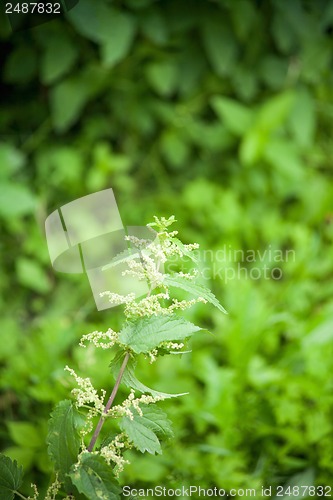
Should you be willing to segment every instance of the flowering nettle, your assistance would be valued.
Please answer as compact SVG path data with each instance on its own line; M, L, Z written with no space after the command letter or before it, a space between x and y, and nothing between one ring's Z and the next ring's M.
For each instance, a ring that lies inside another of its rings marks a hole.
M132 448L153 454L162 452L161 441L172 437L171 423L156 403L165 399L183 395L163 393L148 387L138 380L135 374L136 363L141 355L151 363L157 360L160 355L185 353L184 348L188 339L202 329L182 317L179 313L197 304L211 303L221 311L225 311L213 293L199 282L200 274L196 267L198 263L194 251L198 248L197 244L184 244L178 237L178 232L168 229L177 220L172 216L167 219L155 217L153 222L147 226L146 231L137 231L133 229L123 236L124 245L117 243L118 253L106 263L105 256L109 254L106 243L103 239L102 251L90 258L91 265L87 272L91 285L92 278L111 270L114 276L121 277L126 286L113 287L101 289L101 282L95 283L102 306L98 309L117 306L124 308L124 324L118 332L109 327L106 331L96 330L81 337L79 344L82 348L90 347L108 350L112 356L111 369L115 379L115 384L108 400L104 389L97 390L89 378L78 375L73 368L65 368L74 379L77 387L72 390L73 401L67 400L60 402L51 415L48 439L50 454L55 466L56 479L49 489L47 499L56 498L58 492L70 500L75 498L74 490L90 499L95 498L119 500L121 491L117 478L128 462L126 451ZM72 238L79 240L85 230L79 217L73 222L73 212L68 209L67 219L73 223ZM182 256L192 263L187 273L177 268L171 272L164 271L172 258L173 269ZM57 247L53 257L57 267L68 265L70 254L63 257ZM128 396L121 403L113 405L121 383L129 389ZM90 232L96 236L106 228L103 214L99 212L100 228ZM48 224L60 230L56 213ZM120 223L119 218L110 226L115 233L119 230ZM175 296L176 289L182 293L189 294L188 298ZM96 198L84 202L90 206ZM35 487L34 500L39 495ZM90 248L86 243L85 250Z

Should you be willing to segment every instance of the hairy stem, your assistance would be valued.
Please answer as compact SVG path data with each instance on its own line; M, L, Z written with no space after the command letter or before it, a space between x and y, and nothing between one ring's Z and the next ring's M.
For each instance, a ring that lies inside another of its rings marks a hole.
M91 452L93 449L97 439L99 435L105 420L105 416L112 405L117 393L123 375L130 356L130 354L126 353L122 364L115 384L109 399L100 418L92 437L88 447L88 451Z

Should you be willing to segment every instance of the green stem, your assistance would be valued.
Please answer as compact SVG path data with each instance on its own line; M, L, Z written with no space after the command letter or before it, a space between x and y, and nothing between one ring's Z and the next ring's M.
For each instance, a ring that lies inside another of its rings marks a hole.
M130 356L131 355L127 352L124 359L121 367L115 384L109 399L100 418L92 437L88 447L88 451L91 452L93 449L99 435L102 427L105 421L105 417L111 407L113 402L115 398L123 375Z
M23 496L22 494L15 490L16 491L13 491L14 494L25 500L27 500L27 497Z

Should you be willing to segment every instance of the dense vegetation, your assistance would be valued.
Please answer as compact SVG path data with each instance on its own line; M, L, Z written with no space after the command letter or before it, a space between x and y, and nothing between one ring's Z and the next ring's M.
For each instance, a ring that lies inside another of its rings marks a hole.
M67 397L73 384L63 368L67 363L90 376L100 388L112 385L109 373L99 368L107 365L109 354L82 350L77 345L79 337L96 329L117 328L118 316L115 310L97 313L88 283L82 275L55 274L50 265L44 234L44 220L57 206L89 193L112 186L125 225L144 225L155 215L176 215L186 240L200 242L203 269L216 295L229 312L227 317L196 304L189 317L215 333L192 339L192 354L143 367L140 375L147 385L169 392L190 392L190 396L162 403L175 424L175 438L159 457L134 455L120 480L133 486L192 485L246 488L289 483L331 485L333 470L333 321L332 317L333 267L333 144L331 134L333 110L333 3L329 0L216 0L97 0L81 0L65 16L32 28L12 32L3 12L0 26L2 66L0 128L0 222L1 226L0 299L1 308L0 397L2 451L26 467L26 493L32 480L42 487L48 486L50 466L45 447L48 417L55 403Z

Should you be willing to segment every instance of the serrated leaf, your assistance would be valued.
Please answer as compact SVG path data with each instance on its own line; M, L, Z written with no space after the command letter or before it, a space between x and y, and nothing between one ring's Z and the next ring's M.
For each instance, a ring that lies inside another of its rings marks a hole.
M156 434L142 423L135 418L131 421L129 417L124 417L122 421L121 426L122 430L126 433L129 439L137 449L143 453L147 451L148 453L153 454L161 454L162 452L161 446Z
M19 467L16 461L13 461L9 458L1 454L0 457L0 500L10 500L14 499L14 492L21 486L22 482L23 468Z
M197 284L192 281L187 281L182 277L166 275L164 279L164 284L168 286L173 287L179 288L189 293L196 298L202 297L216 307L222 312L227 313L216 297L211 291L210 289L202 285Z
M73 464L76 463L78 454L80 450L80 437L78 432L78 428L81 421L81 417L70 400L65 400L60 402L52 413L49 422L49 431L47 439L48 447L48 452L55 465L55 469L59 474L59 479L63 480Z
M182 242L182 241L177 238L173 237L175 238L171 238L171 241L180 249L183 254L184 255L190 258L193 262L197 264L199 261L195 256L192 251L189 251L186 247Z
M69 476L79 492L83 494L90 499L111 500L120 500L120 495L121 490L113 474L112 469L101 456L86 453L82 455L79 466L69 472Z
M121 330L119 337L119 342L129 347L136 353L146 353L157 347L164 341L171 341L182 340L190 336L201 329L201 328L187 321L183 318L178 318L173 315L171 316L155 316L141 319L131 322Z
M188 393L171 394L158 391L150 388L139 381L135 375L135 370L136 362L134 359L130 359L125 369L122 379L122 383L126 386L130 388L134 389L142 393L148 393L155 397L166 399L171 398L182 396L188 394ZM117 355L111 363L111 370L115 378L117 377L123 360L123 351L118 355Z
M143 415L138 417L141 421L155 433L158 438L163 439L168 439L173 437L174 435L171 421L167 418L167 414L160 408L155 405L149 404L151 405L143 405L141 408Z
M129 439L137 449L143 453L147 451L152 454L162 453L159 438L168 438L173 436L170 422L167 418L165 413L160 409L156 407L145 405L141 407L143 414L142 416L134 410L133 413L133 420L128 417L123 417L120 425L122 429L127 435Z

